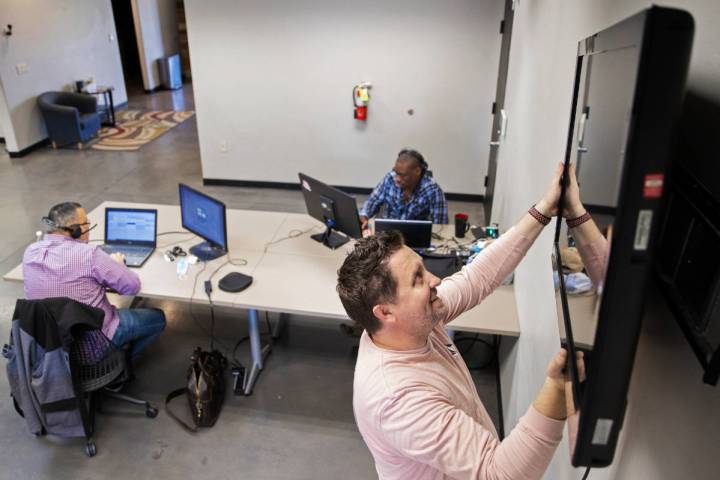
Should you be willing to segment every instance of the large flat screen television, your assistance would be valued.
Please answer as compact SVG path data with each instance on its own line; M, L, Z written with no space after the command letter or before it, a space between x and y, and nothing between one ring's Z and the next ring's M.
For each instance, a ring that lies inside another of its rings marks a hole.
M561 201L561 209L566 199L570 162L575 166L582 202L606 235L601 263L590 289L582 294L570 294L568 270L572 268L562 250L573 244L567 240L574 232L559 217L555 234L554 259L559 282L557 298L561 340L570 352L568 369L572 382L572 403L575 411L568 420L572 465L602 467L612 463L625 412L629 386L660 217L664 178L681 106L693 35L693 19L687 12L653 6L579 42ZM580 349L585 355L585 376L578 369L574 353Z

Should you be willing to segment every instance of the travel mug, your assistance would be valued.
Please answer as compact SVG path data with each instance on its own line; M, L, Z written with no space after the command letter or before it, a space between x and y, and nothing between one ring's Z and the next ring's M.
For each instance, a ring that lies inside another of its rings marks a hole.
M463 213L459 213L455 215L455 238L464 238L465 234L469 229L468 219L468 215Z

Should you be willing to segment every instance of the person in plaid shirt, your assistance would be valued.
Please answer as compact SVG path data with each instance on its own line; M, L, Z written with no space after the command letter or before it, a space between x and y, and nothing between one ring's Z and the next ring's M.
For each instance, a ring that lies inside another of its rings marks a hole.
M381 207L385 207L383 218L407 220L430 220L436 224L448 224L447 203L443 191L428 172L428 164L420 153L411 149L403 149L399 153L394 167L375 188L363 206L360 212L360 219L363 232L368 231L368 220L379 212Z

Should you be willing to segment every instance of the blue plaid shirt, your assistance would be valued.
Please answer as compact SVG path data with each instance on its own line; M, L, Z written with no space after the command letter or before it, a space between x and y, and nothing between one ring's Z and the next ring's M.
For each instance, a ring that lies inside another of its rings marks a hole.
M403 195L402 191L395 182L395 173L391 170L375 188L361 209L360 215L369 218L375 216L383 205L386 206L382 217L391 219L412 220L431 220L436 224L448 224L447 204L444 193L432 177L424 175L407 203L403 202Z

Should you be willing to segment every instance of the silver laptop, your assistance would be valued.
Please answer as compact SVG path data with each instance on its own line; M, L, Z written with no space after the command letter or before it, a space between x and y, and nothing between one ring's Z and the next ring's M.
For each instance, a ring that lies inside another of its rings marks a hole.
M108 253L122 253L125 257L125 264L129 267L141 267L156 248L157 222L157 209L105 208L105 244L101 246L102 250Z

